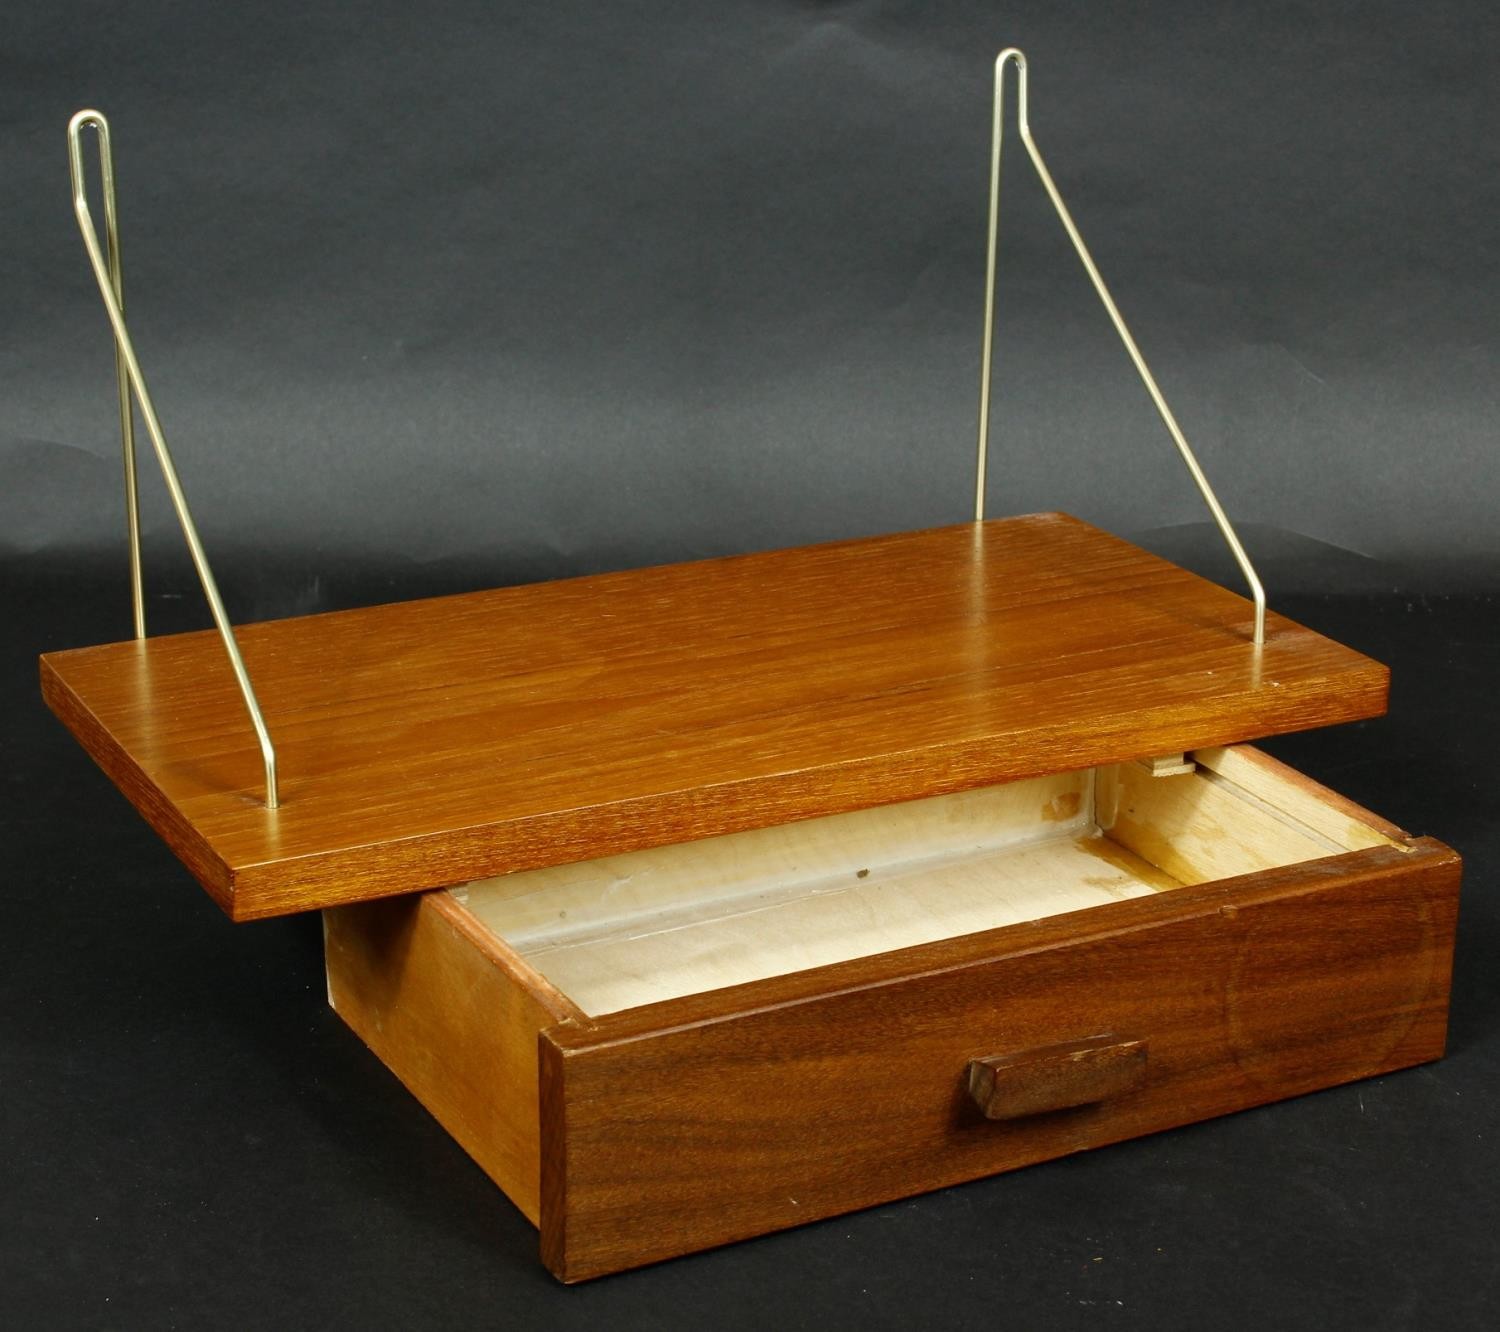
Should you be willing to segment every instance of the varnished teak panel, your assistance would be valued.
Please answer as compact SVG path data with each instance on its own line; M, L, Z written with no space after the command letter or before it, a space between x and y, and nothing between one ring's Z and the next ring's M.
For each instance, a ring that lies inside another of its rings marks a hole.
M1386 669L1274 614L1263 651L1250 645L1251 609L1246 600L1065 515L1040 515L242 626L239 638L280 756L282 807L263 808L259 754L216 634L206 632L47 654L40 663L46 701L226 910L238 920L317 908L1066 770L1369 717L1385 710Z

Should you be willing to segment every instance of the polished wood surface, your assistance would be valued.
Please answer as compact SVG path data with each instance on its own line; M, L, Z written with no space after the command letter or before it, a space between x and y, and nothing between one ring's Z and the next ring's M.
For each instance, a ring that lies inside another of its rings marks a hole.
M1246 600L1065 515L1038 515L243 626L237 632L280 756L282 808L263 808L260 758L216 634L206 632L47 654L40 665L46 701L218 901L236 920L281 914L750 829L1015 779L1369 717L1385 710L1385 668L1275 614L1262 651L1250 645L1252 609Z
M581 1280L1436 1058L1443 1052L1460 863L1448 848L1425 838L1158 894L583 1022L564 1022L542 1034L542 1246L544 1261L564 1281ZM1099 1103L1003 1121L986 1120L967 1091L969 1060L1097 1035L1126 1032L1150 1045L1145 1082Z

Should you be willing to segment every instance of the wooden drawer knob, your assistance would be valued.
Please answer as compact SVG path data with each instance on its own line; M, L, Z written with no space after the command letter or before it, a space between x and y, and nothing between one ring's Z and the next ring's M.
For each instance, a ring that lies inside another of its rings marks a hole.
M1147 1042L1106 1035L999 1056L971 1059L967 1071L968 1092L986 1119L1006 1120L1097 1103L1126 1093L1144 1084L1147 1066Z

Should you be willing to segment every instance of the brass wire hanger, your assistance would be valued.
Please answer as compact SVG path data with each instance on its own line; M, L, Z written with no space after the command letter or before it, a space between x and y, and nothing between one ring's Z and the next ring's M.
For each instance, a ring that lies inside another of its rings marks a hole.
M80 110L68 124L69 161L75 214L114 335L126 500L135 638L146 638L140 540L134 431L131 398L132 389L154 449L180 526L258 740L264 764L265 806L273 811L279 804L276 755L264 718L190 510L125 322L112 149L108 121L98 110ZM82 135L90 127L97 133L108 254L102 249L87 201L82 155Z
M114 336L134 629L138 641L146 637L136 455L132 398L139 407L204 594L251 721L263 759L266 809L275 810L279 804L276 751L192 516L126 324L111 136L107 119L97 110L81 110L70 119L67 132L70 170L75 215ZM1027 64L1024 54L1013 46L999 53L995 65L985 302L974 513L975 521L983 520L991 399L1000 177L1006 66L1015 65L1018 81L1018 124L1020 136L1046 192L1120 338L1250 588L1255 602L1254 643L1258 648L1265 640L1266 599L1262 584L1114 302L1038 150L1029 126ZM82 137L88 128L97 134L106 241L102 247L88 203L84 177Z
M1017 47L1003 49L995 60L984 329L983 333L974 517L979 522L984 516L991 395L1000 178L1006 66L1013 63L1017 72L1018 131L1034 168L1078 256L1156 408L1249 587L1254 601L1253 643L1259 648L1265 640L1266 598L1261 581L1106 286L1032 136L1029 121L1027 60Z

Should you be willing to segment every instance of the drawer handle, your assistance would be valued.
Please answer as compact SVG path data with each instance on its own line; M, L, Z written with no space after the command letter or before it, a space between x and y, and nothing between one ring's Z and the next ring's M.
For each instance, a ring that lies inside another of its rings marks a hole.
M969 1095L988 1120L1007 1120L1097 1103L1127 1093L1142 1085L1146 1076L1147 1042L1105 1035L1084 1040L1037 1048L1008 1055L971 1059L966 1074Z

